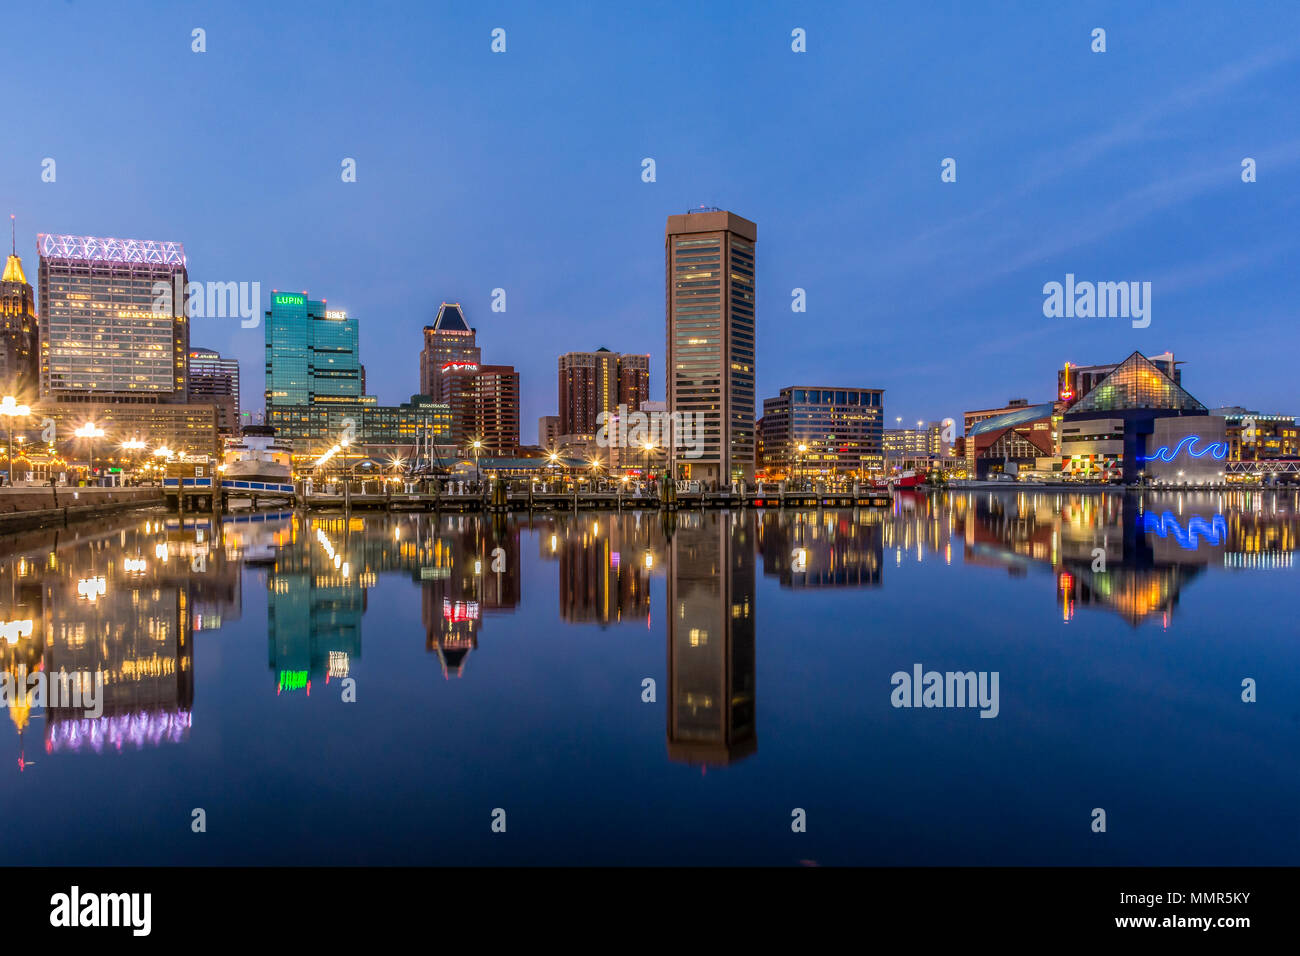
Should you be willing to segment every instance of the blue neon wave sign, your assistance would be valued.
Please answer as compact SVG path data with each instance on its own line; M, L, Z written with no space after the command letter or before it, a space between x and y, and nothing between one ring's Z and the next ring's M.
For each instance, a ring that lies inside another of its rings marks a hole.
M1152 456L1139 456L1139 461L1156 461L1173 462L1182 453L1185 445L1187 454L1192 458L1200 459L1208 453L1214 460L1222 460L1226 458L1229 448L1228 444L1223 442L1214 442L1199 450L1194 447L1201 440L1199 436L1188 436L1180 441L1171 452L1167 446L1161 446Z
M1158 516L1152 512L1145 512L1141 517L1144 532L1155 533L1164 538L1171 536L1185 550L1196 551L1202 537L1208 545L1218 546L1225 542L1227 534L1226 521L1223 514L1219 513L1208 519L1199 515L1192 515L1185 530L1176 515L1167 510Z

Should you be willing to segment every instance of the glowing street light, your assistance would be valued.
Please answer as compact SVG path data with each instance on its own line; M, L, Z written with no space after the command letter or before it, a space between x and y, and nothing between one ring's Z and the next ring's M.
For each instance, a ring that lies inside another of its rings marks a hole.
M7 465L11 484L14 476L13 461L13 426L15 418L28 418L32 412L28 405L19 405L13 395L6 395L0 402L0 414L6 418L8 426Z
M481 440L475 439L471 444L475 459L476 475L476 482L481 481L481 475L479 465L479 456L482 448L482 444Z
M88 457L87 474L88 480L93 470L93 455L95 439L103 437L105 433L104 429L92 422L88 422L74 430L74 437L87 440L88 444Z

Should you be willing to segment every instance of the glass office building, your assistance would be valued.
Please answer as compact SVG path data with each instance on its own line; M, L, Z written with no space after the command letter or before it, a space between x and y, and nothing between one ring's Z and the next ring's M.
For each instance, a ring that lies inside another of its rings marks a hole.
M766 399L761 424L762 468L770 475L793 475L796 471L804 475L864 475L882 472L884 468L883 435L883 389L792 386L782 389L777 397Z
M187 402L187 367L189 331L184 297L171 294L187 284L186 258L181 243L65 235L39 234L38 238L39 270L41 397L61 401Z
M326 300L311 300L306 293L276 292L271 295L271 308L266 312L265 333L265 402L268 412L274 405L306 405L361 402L367 399L363 392L363 374L359 357L359 337L357 320L343 311L326 309Z

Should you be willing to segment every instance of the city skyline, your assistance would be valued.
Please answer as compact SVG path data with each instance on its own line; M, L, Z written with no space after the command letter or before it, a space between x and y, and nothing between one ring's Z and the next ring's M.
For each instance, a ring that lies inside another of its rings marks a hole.
M68 127L58 107L26 116L18 147L0 157L0 197L28 236L39 232L174 237L185 243L196 281L261 281L264 288L330 289L331 304L363 317L362 343L381 403L401 403L417 388L406 342L434 318L430 300L461 301L492 359L520 370L524 418L547 414L554 354L594 343L661 356L662 288L654 239L664 217L703 204L738 210L763 226L756 395L769 397L795 381L828 381L884 388L905 419L937 420L1014 395L1050 398L1037 369L1107 361L1136 349L1203 357L1205 338L1248 330L1264 340L1286 331L1294 246L1258 238L1286 234L1300 145L1285 120L1300 53L1283 41L1295 12L1215 19L1115 10L1105 12L1110 52L1091 53L1087 25L1058 10L1027 11L1010 23L954 9L937 24L898 11L817 13L749 10L738 27L732 4L705 11L688 38L665 21L628 35L600 16L588 22L516 8L502 16L509 52L490 53L487 23L468 13L380 12L354 28L304 21L302 5L258 13L266 29L249 35L244 12L214 11L207 19L208 53L191 53L186 16L144 3L147 12L102 63L98 41L114 18L110 10L24 7L12 13L17 34L60 31L70 71L50 78L33 46L16 48L11 73L19 101L59 104L86 96L89 63L114 66L123 82L143 81L161 54L179 80L159 91L153 137L193 145L175 157L130 141L115 151L94 150L109 120ZM1144 330L1110 319L1045 319L1041 286L1067 276L1153 282L1153 324ZM1290 411L1294 398L1286 372L1227 349L1201 366L1197 391L1211 407L1236 401ZM288 75L279 40L289 29L379 68L339 74L325 61L294 66L302 74L273 113L256 108L258 83ZM245 371L242 405L254 408L260 336L234 322L196 321L192 342L238 358ZM446 68L436 80L384 65L396 36L437 36ZM721 94L691 130L661 119L702 74ZM573 103L528 86L530 73L551 69L554 88L583 87ZM564 266L574 241L589 250L580 279ZM988 70L995 96L966 88L962 76ZM825 330L821 336L782 337L791 320ZM808 54L789 52L794 25L808 30ZM793 288L806 289L808 313L788 312ZM708 63L695 74L660 68L677 60ZM364 106L377 97L396 99L386 118ZM957 159L957 182L940 182L940 162ZM1242 158L1258 161L1258 181L1241 182ZM339 163L355 158L357 182L340 182ZM41 182L43 158L58 162L56 182ZM571 63L552 54L574 46L591 54ZM915 73L916 50L932 52L924 78ZM625 82L583 83L593 68ZM656 181L642 182L642 159L656 160ZM846 120L860 103L872 104L869 121ZM507 291L507 311L491 311L495 288ZM412 128L399 118L428 112L433 118ZM1186 230L1186 221L1216 222L1215 230ZM732 97L742 105L734 119L721 104ZM617 214L589 214L587 199ZM588 117L606 117L597 138Z

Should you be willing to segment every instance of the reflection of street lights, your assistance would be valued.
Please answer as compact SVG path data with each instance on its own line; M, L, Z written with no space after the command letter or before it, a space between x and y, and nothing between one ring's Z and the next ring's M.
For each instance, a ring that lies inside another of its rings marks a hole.
M0 414L7 418L8 430L8 438L7 451L9 479L11 485L14 479L13 454L13 425L15 417L27 418L31 413L30 406L17 404L16 399L11 395L6 395L0 403Z
M93 470L93 461L94 439L105 436L104 430L92 422L89 422L77 428L74 432L74 437L88 439L88 480Z

